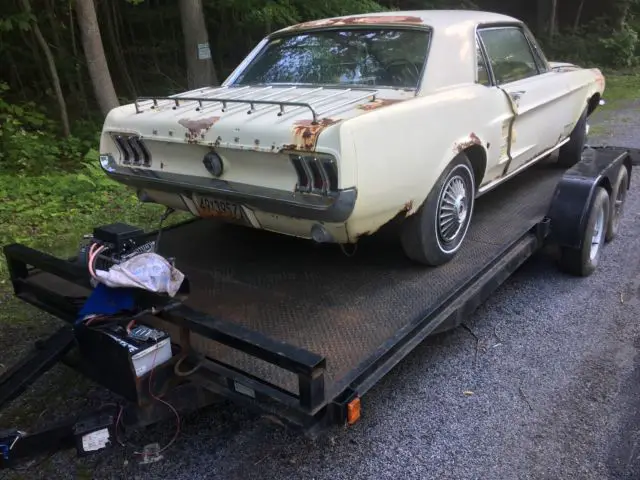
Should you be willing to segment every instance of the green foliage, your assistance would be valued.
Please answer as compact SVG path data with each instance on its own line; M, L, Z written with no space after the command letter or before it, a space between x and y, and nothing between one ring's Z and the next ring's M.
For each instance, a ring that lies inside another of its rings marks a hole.
M0 222L0 246L15 242L23 243L36 248L42 248L60 255L72 255L83 234L90 233L93 227L100 224L121 221L147 228L156 227L163 209L160 205L140 204L132 190L108 179L99 167L97 151L93 150L86 155L83 166L74 173L55 173L46 175L28 176L0 173ZM0 277L4 276L5 263L0 261ZM184 219L185 215L175 214L174 220Z
M6 97L9 90L8 84L0 82L0 172L9 172L25 174L40 174L44 172L53 172L73 169L78 167L83 157L90 148L96 145L98 140L95 125L86 122L78 122L78 130L82 136L71 136L64 138L59 137L59 124L51 118L43 108L38 106L33 102L24 102L20 104L10 103Z
M318 19L328 17L362 13L379 12L389 10L374 0L331 0L324 2L296 2L298 11L299 21L304 21Z
M604 71L606 83L604 97L607 103L600 109L607 110L612 110L619 106L621 103L633 100L637 100L640 89L640 73L631 71L627 73L611 73Z
M635 65L638 61L637 51L638 35L637 31L626 24L623 29L616 31L609 37L599 39L599 43L602 51L602 60L608 59L607 65L614 67L630 67Z
M0 18L0 32L10 32L16 29L25 31L30 30L31 22L35 21L35 16L29 13L21 12L17 12L17 13Z
M598 21L580 28L575 32L567 33L554 36L552 40L541 40L550 59L557 61L567 61L579 64L583 66L597 66L601 68L627 68L638 64L638 32L626 23L621 30L613 31L607 27L605 23Z

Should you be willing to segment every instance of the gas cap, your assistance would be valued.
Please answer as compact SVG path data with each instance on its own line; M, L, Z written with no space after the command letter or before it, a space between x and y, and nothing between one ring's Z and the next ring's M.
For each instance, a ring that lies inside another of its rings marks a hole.
M203 159L203 163L208 172L212 175L216 177L220 177L223 172L223 163L221 157L215 152L208 152Z

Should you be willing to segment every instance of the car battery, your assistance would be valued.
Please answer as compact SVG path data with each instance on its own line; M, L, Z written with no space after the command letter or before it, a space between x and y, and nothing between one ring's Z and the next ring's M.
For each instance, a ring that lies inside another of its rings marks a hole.
M75 330L79 351L84 362L88 369L94 373L94 378L101 383L132 401L137 401L138 392L137 387L137 380L154 369L170 360L172 356L172 350L170 338L166 332L142 325L137 326L129 331L122 325L115 323L110 323L106 320L87 325L83 322L76 325Z

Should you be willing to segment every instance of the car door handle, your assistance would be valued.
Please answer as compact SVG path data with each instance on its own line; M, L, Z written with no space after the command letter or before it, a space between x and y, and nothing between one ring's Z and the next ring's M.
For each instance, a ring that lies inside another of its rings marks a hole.
M512 91L514 92L509 92L509 96L511 97L513 101L517 101L527 92L525 91Z

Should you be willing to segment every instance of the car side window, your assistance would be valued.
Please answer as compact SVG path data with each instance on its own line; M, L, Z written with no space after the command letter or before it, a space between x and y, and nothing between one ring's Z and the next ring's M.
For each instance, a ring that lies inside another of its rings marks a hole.
M477 68L477 83L486 86L491 86L491 83L488 70L483 53L477 40L476 42L476 46Z
M517 27L501 27L481 30L478 32L483 43L492 68L497 85L513 82L539 74L538 67L531 48L522 30Z
M548 71L548 63L546 58L537 40L531 32L527 30L527 37L533 49L534 54L536 62L539 72L543 73Z

